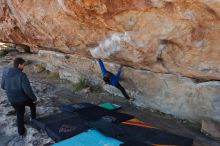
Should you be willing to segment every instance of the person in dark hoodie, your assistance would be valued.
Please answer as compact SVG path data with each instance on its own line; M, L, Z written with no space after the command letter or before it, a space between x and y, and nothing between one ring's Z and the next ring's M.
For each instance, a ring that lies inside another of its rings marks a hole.
M1 86L2 89L6 90L7 97L11 104L14 108L16 112L17 118L17 122L18 132L21 136L25 135L26 130L24 126L24 120L25 106L29 106L31 111L31 118L34 119L36 118L36 101L37 99L31 88L30 83L25 73L21 71L24 69L25 60L21 58L16 58L14 61L14 67L4 67L3 72Z
M121 85L119 82L121 71L122 66L120 66L120 68L118 70L117 74L115 75L109 71L107 70L106 69L101 59L98 59L98 61L103 77L103 81L107 84L111 85L117 88L121 91L125 98L129 100L131 99L127 94L125 90Z

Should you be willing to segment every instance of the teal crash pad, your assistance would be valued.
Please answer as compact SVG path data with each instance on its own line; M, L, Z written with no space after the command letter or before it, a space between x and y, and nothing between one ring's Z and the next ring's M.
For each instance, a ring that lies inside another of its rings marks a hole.
M91 129L86 132L84 132L73 137L60 142L52 145L53 146L118 146L124 142L122 142L120 141L110 137L107 137L100 133L99 131L93 130L92 131Z
M121 106L116 104L108 103L102 103L104 104L99 104L100 107L110 110L116 110L121 108Z

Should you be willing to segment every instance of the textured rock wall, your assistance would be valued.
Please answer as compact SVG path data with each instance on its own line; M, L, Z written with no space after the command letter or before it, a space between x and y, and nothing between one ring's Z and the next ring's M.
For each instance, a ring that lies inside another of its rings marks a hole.
M140 107L147 108L152 108L163 112L169 114L171 114L179 118L188 119L193 121L200 122L204 119L209 119L220 120L220 101L219 97L220 93L220 82L213 81L198 83L193 80L189 78L178 76L172 74L168 74L154 73L150 71L132 69L134 68L124 67L122 72L121 83L126 89L130 96L134 97L137 100L133 103ZM68 55L51 51L39 51L39 60L45 63L47 70L55 72L59 72L60 77L71 81L77 83L81 78L85 78L89 80L92 84L96 85L100 85L104 87L104 89L114 94L122 96L120 92L115 88L107 85L103 85L101 72L97 62L93 60L75 55ZM118 64L109 63L105 62L106 68L115 73L118 67Z
M10 42L29 45L35 50L39 47L42 49L51 50L74 54L79 54L88 57L101 57L113 62L131 66L140 69L147 69L155 72L179 74L184 76L207 80L220 80L220 61L219 57L220 53L220 0L122 0L59 0L0 0L0 40Z

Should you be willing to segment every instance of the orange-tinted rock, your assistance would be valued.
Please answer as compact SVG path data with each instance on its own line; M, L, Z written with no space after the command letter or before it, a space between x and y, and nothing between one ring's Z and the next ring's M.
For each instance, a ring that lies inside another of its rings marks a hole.
M101 57L113 62L131 66L135 68L147 69L156 72L178 74L189 77L208 80L219 80L220 78L220 18L220 0L214 0L210 1L206 0L166 0L162 1L144 0L74 0L76 1L68 0L12 0L2 0L0 3L0 40L2 41L28 45L32 48L43 48L46 50L52 50L66 53L79 54L89 58L92 57Z

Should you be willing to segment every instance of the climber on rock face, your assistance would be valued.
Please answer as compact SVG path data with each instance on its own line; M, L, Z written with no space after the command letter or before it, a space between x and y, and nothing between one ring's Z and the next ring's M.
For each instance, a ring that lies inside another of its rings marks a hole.
M5 90L8 98L11 104L14 108L16 112L17 116L17 123L18 131L19 135L24 136L26 131L24 125L24 120L25 106L29 106L31 111L31 118L34 119L36 118L36 101L37 99L31 88L30 83L25 73L22 72L25 62L22 58L16 58L14 61L14 67L4 67L3 72L1 84L1 88Z
M111 85L117 88L121 91L125 98L129 100L130 98L127 94L125 90L121 85L119 82L121 71L122 66L120 66L120 68L118 70L117 74L115 75L109 71L105 69L105 67L101 59L98 59L98 64L99 62L100 67L103 77L103 81L107 84Z

